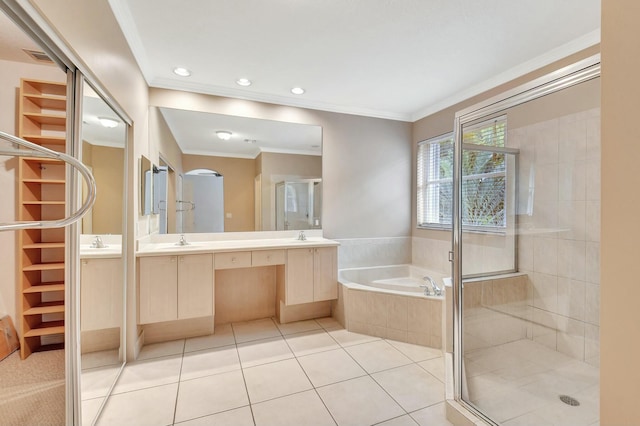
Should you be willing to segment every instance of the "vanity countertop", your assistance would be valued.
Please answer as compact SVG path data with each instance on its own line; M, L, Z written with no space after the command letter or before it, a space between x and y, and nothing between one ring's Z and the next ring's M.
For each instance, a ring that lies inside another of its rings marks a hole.
M286 249L310 247L323 247L338 246L339 242L319 237L311 237L304 240L299 240L292 238L258 239L205 241L191 241L186 245L182 246L178 245L174 242L164 243L149 243L141 244L136 254L138 257L164 255L173 255L224 252L255 250L282 249Z
M95 248L88 245L80 244L80 259L112 258L122 258L122 250L120 244L109 244L105 247L101 248Z

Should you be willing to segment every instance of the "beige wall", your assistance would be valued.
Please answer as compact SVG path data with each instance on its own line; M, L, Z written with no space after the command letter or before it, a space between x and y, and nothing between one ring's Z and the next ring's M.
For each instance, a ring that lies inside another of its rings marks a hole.
M92 167L92 172L97 184L97 194L95 203L91 211L92 219L92 225L91 234L122 234L122 215L117 213L122 212L123 205L124 165L124 149L120 148L95 145L83 143L83 162ZM90 147L89 152L84 152L85 147Z
M323 234L330 238L385 237L410 236L411 206L411 123L342 114L199 94L152 88L149 92L150 105L158 106L307 124L323 126Z
M58 67L6 61L0 60L0 131L12 134L17 134L17 95L21 77L26 78L65 82L66 76ZM18 233L14 231L0 232L0 316L10 315L15 325L19 326L16 316L17 306L16 294L17 284L17 259L16 254ZM11 222L17 220L18 211L15 203L17 195L17 186L16 182L18 162L17 157L0 157L0 185L2 197L0 204L0 222Z
M239 232L254 231L254 193L255 159L250 159L194 155L185 154L182 161L185 172L201 168L213 170L223 175L224 195L224 209L225 213L224 226L225 232ZM225 217L230 214L231 218Z
M638 211L640 207L640 193L637 189L640 148L636 126L640 109L640 84L637 71L640 67L640 27L637 20L640 15L640 3L635 0L602 1L602 187L601 280L603 287L601 299L601 425L640 425L640 411L638 407L640 376L640 314L638 308L640 297L640 264L638 260L640 235L638 225Z

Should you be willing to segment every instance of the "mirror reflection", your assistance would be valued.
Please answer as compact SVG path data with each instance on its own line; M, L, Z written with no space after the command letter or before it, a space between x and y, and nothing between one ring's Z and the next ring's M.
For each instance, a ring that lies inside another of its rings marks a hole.
M238 232L313 229L322 228L322 128L318 126L152 106L150 134L159 142L161 159L170 156L172 164L165 163L166 173L160 165L153 179L154 190L153 213L159 215L159 233L172 233L171 229L178 233L201 232ZM288 203L277 195L279 185L287 189Z
M83 388L82 399L90 399L92 378L98 375L105 384L115 380L123 360L122 335L123 331L124 305L122 238L123 222L125 149L126 141L126 125L99 95L86 82L83 86L82 122L82 161L91 168L97 184L97 198L92 210L83 218L80 251L81 264L80 277L80 303L81 361Z

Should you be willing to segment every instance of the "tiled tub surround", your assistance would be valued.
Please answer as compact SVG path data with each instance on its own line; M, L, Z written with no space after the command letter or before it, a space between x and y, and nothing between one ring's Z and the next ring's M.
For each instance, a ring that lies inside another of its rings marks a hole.
M333 310L335 317L350 331L439 349L443 349L443 304L444 296L423 296L423 289L418 286L425 283L422 278L427 275L432 277L444 291L443 275L436 272L426 270L410 265L391 265L379 267L343 269L338 272L339 294Z

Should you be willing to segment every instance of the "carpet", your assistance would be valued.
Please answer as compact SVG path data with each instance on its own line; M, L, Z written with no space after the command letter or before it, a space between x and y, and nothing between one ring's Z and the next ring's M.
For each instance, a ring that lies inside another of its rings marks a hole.
M27 426L34 425L65 425L65 368L64 349L34 353L25 360L20 360L19 351L15 352L0 362L0 424L5 425Z

